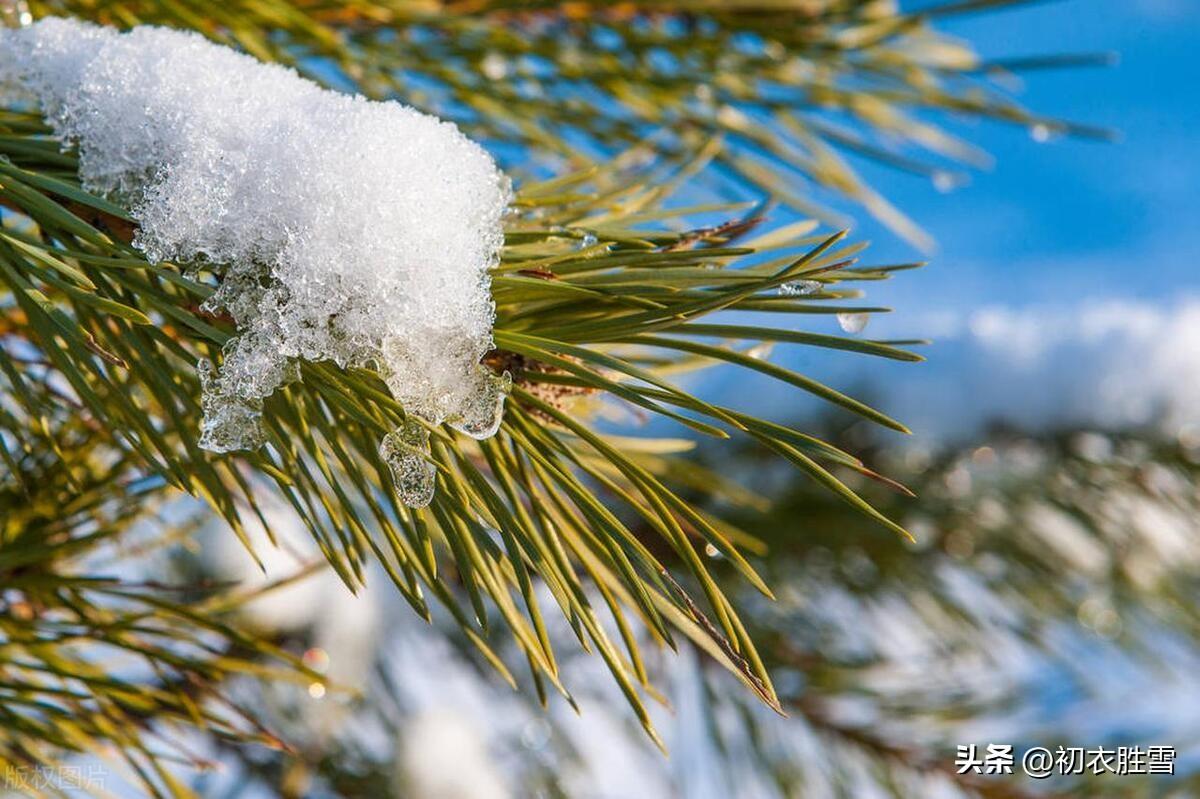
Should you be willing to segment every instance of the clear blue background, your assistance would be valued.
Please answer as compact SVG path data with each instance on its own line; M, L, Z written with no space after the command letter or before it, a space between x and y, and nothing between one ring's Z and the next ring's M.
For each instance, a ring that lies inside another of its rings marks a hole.
M893 282L886 292L900 311L940 303L1054 303L1108 296L1162 299L1200 286L1194 262L1200 251L1200 121L1200 3L1195 0L1063 0L945 21L940 27L973 42L984 57L1004 57L1066 52L1115 51L1121 60L1115 67L1028 72L1021 101L1041 113L1115 129L1122 137L1116 145L1060 138L1041 145L1019 128L985 124L964 134L997 158L993 171L974 174L972 184L947 195L935 193L924 180L871 169L871 175L891 199L923 225L940 243L930 269ZM886 260L913 256L913 252L876 224L864 220L857 229L875 241L874 256Z
M968 437L982 425L1002 419L1025 427L1166 425L1173 433L1200 422L1200 222L1200 71L1194 54L1200 49L1200 0L1060 0L941 20L938 28L969 41L985 59L1072 53L1116 53L1116 66L1026 72L1019 102L1041 114L1117 131L1115 144L1064 137L1040 144L1023 128L993 123L967 123L939 118L949 130L990 153L996 161L991 170L972 173L971 184L943 195L929 181L855 160L869 182L931 234L939 244L927 267L868 287L868 303L893 307L893 315L873 317L863 337L935 339L923 352L929 362L916 366L799 348L775 352L773 359L861 396L912 425L918 441ZM816 406L788 388L757 377L753 388L727 370L709 377L708 387L720 396L735 393L759 412L782 418L802 416ZM852 238L872 240L863 263L897 263L926 258L860 209L841 206L856 219ZM805 326L838 332L831 320L805 321ZM1007 321L987 327L989 312L998 310Z

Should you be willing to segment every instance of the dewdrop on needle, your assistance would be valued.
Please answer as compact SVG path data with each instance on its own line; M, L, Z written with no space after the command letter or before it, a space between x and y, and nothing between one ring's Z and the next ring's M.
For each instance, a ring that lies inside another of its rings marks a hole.
M144 26L125 33L73 20L47 18L20 29L0 30L0 85L34 96L64 147L78 147L81 183L124 204L139 225L134 244L153 262L171 260L214 272L221 284L202 310L232 316L237 328L218 361L199 363L204 417L198 443L215 452L255 448L265 441L261 423L263 400L298 376L301 361L375 367L407 414L433 425L446 423L478 439L496 433L509 385L480 363L492 347L493 306L489 274L503 243L502 219L511 197L510 184L487 153L453 125L395 102L375 102L326 90L288 68L263 63L191 33ZM384 441L404 501L428 503L433 478ZM415 436L405 427L392 442Z
M760 360L768 360L774 348L774 342L765 341L757 344L747 349L745 353L748 357Z
M856 334L864 330L869 320L869 314L858 312L843 312L837 314L837 321L842 330L847 333Z

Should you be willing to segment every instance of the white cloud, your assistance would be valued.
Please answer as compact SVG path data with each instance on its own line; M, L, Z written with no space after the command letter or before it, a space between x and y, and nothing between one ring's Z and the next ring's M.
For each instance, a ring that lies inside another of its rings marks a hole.
M965 315L958 329L930 351L932 381L916 377L899 386L898 397L885 397L895 412L932 434L962 433L991 421L1004 421L1037 430L1066 424L1115 428L1150 425L1175 433L1182 426L1200 422L1200 298L1189 298L1172 303L1154 304L1142 301L1108 300L1089 302L1073 308L984 308Z
M1001 421L1034 432L1060 427L1081 426L1116 429L1150 425L1174 434L1186 426L1200 426L1200 295L1160 302L1119 299L1088 300L1074 306L989 306L966 312L934 311L927 318L883 319L867 332L878 338L905 337L909 331L932 332L936 343L922 349L928 363L913 365L852 356L840 357L808 348L775 351L777 360L865 400L909 425L920 438L956 439L976 434L985 425ZM820 406L815 400L799 398L792 388L763 380L747 395L744 378L735 380L727 373L714 387L721 398L752 403L754 411L783 419L800 417Z

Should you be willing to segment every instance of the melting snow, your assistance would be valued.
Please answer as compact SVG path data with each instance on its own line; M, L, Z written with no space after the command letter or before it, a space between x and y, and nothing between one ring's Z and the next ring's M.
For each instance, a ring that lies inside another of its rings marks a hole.
M78 148L84 185L123 202L140 225L135 243L153 262L168 259L213 269L222 282L206 309L231 314L239 332L225 347L219 368L201 363L205 402L201 445L218 452L257 446L262 400L298 375L297 362L331 360L340 365L375 365L407 412L484 438L496 431L504 397L503 386L479 362L492 343L493 306L488 275L503 240L501 221L510 197L509 183L486 152L452 125L395 102L375 102L326 90L286 68L262 63L191 33L144 26L126 32L50 17L23 29L0 31L0 82L34 96L59 137Z

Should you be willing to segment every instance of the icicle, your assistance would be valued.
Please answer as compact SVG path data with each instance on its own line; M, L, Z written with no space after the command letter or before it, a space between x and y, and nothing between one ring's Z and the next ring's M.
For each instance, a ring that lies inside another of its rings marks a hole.
M205 358L196 363L201 385L203 418L198 446L213 452L221 453L239 450L256 449L266 441L261 423L262 409L262 400L239 397L225 386L215 367L209 359Z
M416 421L409 420L384 437L380 445L380 455L390 469L396 494L404 505L415 508L426 507L432 500L435 488L436 467L428 460L430 449L428 431Z
M472 394L459 417L450 420L450 426L467 435L480 440L489 438L497 432L502 422L505 400L512 387L511 375L506 372L498 377L485 367L480 366L478 376L479 386Z

